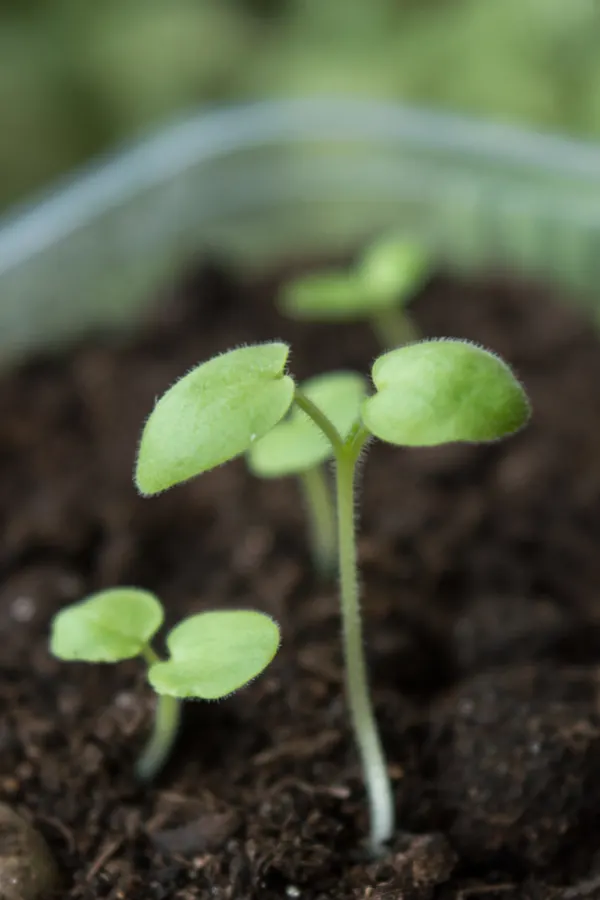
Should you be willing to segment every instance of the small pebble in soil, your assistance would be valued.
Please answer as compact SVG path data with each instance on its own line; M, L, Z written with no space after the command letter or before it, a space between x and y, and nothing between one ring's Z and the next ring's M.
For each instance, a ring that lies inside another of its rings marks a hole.
M47 900L58 887L59 878L57 866L42 836L24 819L6 804L0 803L0 900Z
M10 612L13 618L16 621L20 623L27 623L32 620L36 612L36 604L34 599L28 596L18 596L13 602L10 608Z

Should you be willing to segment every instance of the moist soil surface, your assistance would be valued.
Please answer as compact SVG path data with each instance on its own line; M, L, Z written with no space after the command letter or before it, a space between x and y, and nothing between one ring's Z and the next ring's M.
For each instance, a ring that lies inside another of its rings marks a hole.
M487 446L408 451L376 443L362 471L360 544L367 651L376 708L395 792L399 829L386 857L373 861L365 857L366 801L345 707L336 588L314 578L306 547L302 505L295 481L260 482L238 460L152 500L136 496L131 476L139 430L157 395L196 362L241 343L281 338L293 344L291 369L299 379L335 367L367 371L379 350L367 325L300 325L281 318L273 307L275 292L286 270L246 284L208 264L170 293L134 340L115 346L97 337L58 358L33 360L2 379L0 394L0 635L0 798L28 817L47 840L63 874L59 896L70 899L189 900L196 898L335 900L575 900L600 896L600 344L592 326L541 288L493 276L463 283L441 275L432 278L413 307L422 335L469 338L501 353L516 369L533 401L531 426L509 441ZM150 729L153 700L140 662L103 666L61 664L46 649L50 618L57 609L95 589L130 583L155 590L167 606L168 624L203 608L258 608L276 617L282 628L282 649L267 673L237 695L218 703L189 703L175 755L154 786L142 789L133 781L132 764Z

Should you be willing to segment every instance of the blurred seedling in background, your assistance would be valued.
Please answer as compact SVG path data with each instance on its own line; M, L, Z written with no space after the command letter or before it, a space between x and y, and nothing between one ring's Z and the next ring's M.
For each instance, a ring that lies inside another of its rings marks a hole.
M388 235L371 244L350 269L330 269L302 275L292 280L285 286L279 301L280 310L289 317L299 320L336 322L364 320L369 322L377 337L382 349L398 347L418 339L419 334L407 308L431 273L431 256L424 246L401 236Z
M529 406L525 393L507 365L489 351L458 340L437 340L411 344L379 356L371 370L374 393L360 401L353 423L338 415L337 403L330 404L327 391L344 393L350 384L348 373L334 373L309 382L306 392L285 372L290 348L285 343L275 342L238 348L199 365L173 385L158 401L143 428L135 476L138 489L145 495L156 494L244 453L271 475L298 470L303 462L318 463L322 457L309 452L316 429L322 433L334 461L337 549L348 704L362 764L370 807L370 849L377 855L395 831L393 793L372 706L368 684L360 610L355 529L355 485L358 460L372 437L403 447L432 446L455 442L483 442L496 440L521 428L529 417ZM288 427L302 431L300 448L289 435ZM348 411L357 399L351 390Z
M269 479L293 475L298 476L305 499L308 521L309 538L314 566L319 575L325 578L337 574L337 525L334 501L325 463L333 458L333 449L330 442L307 414L293 403L288 413L270 432L252 445L248 453L249 468L256 476ZM359 416L361 404L367 393L367 383L361 375L353 372L338 372L315 377L302 384L301 392L328 417L341 436L346 437Z
M142 781L149 781L160 771L168 757L177 734L181 713L181 700L188 698L215 700L232 694L260 674L275 656L279 645L279 630L277 624L265 614L249 610L203 612L185 619L169 632L166 639L169 658L163 662L150 643L164 622L163 606L152 593L136 588L120 587L101 591L60 611L53 620L50 644L51 653L60 660L99 663L113 663L140 656L146 662L148 681L158 695L152 734L136 765L136 774Z

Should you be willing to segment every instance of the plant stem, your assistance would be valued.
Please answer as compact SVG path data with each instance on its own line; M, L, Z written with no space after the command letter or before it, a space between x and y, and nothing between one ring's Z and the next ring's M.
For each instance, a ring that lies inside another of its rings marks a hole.
M370 847L375 856L383 850L383 844L392 837L395 821L393 793L371 701L366 670L361 621L354 514L354 496L356 464L370 433L358 422L344 443L330 420L300 391L296 390L295 402L315 423L329 440L334 450L335 466L337 522L337 536L347 696L353 728L361 760L367 792L370 812Z
M343 446L343 441L337 429L329 419L301 390L296 387L294 397L294 401L301 410L310 418L311 418L329 441L335 453L339 452Z
M370 846L374 854L381 853L383 843L391 838L394 828L394 809L393 794L370 697L364 652L360 609L356 543L354 521L354 495L356 462L360 451L355 447L342 447L336 454L336 489L338 524L338 545L343 633L347 691L351 718L362 763L370 809Z
M409 315L398 309L384 309L371 318L371 325L381 346L385 350L394 349L419 339L418 332Z
M157 699L152 733L135 766L136 777L140 780L146 782L151 781L163 767L171 751L178 732L181 716L181 703L177 698L167 695L157 695ZM143 650L143 657L149 666L161 660L149 645Z
M337 565L337 558L336 554L337 542L335 509L326 470L323 465L318 465L300 474L300 482L305 498L308 516L310 542L314 566L321 577L328 578L335 573Z

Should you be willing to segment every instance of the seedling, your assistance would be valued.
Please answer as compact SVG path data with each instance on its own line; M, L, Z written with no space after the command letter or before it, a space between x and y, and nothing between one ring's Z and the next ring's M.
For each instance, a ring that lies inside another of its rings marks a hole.
M400 346L418 339L418 332L406 308L430 272L431 264L430 255L422 245L398 236L384 236L369 246L355 266L348 270L334 269L300 276L286 285L280 300L280 306L283 312L292 318L320 321L365 320L369 321L383 349Z
M304 495L308 514L309 538L315 568L321 576L327 577L337 572L337 526L334 502L325 463L333 457L333 448L322 432L302 409L294 403L285 418L260 440L253 444L248 454L249 467L255 475L269 479L293 475L298 476ZM360 414L360 406L367 394L367 385L364 377L352 372L341 372L310 379L301 386L302 392L327 415L342 436L347 435Z
M372 437L405 447L432 446L453 442L492 442L521 428L529 417L528 397L506 364L489 351L459 340L437 340L411 344L380 356L372 367L373 394L363 399L351 426L346 418L336 423L336 410L323 407L297 386L285 370L290 347L282 343L268 343L231 351L194 368L163 395L148 418L142 434L135 477L139 491L152 495L245 452L260 462L263 472L296 471L293 441L281 440L290 421L306 428L307 446L320 430L333 457L336 483L337 545L348 703L366 783L370 810L370 847L377 854L394 831L393 795L369 693L360 614L355 529L355 484L358 459ZM312 423L294 417L282 422L293 403ZM341 376L329 375L330 385Z
M136 764L136 774L143 781L150 781L162 767L170 752L179 726L182 698L215 700L233 693L260 674L272 660L279 646L279 628L266 614L248 610L205 612L187 618L169 632L166 641L170 656L167 661L162 661L150 643L164 621L163 609L158 599L150 592L134 588L120 587L99 592L60 611L53 620L50 645L52 654L61 660L112 663L140 656L147 663L147 679L158 695L152 736Z

